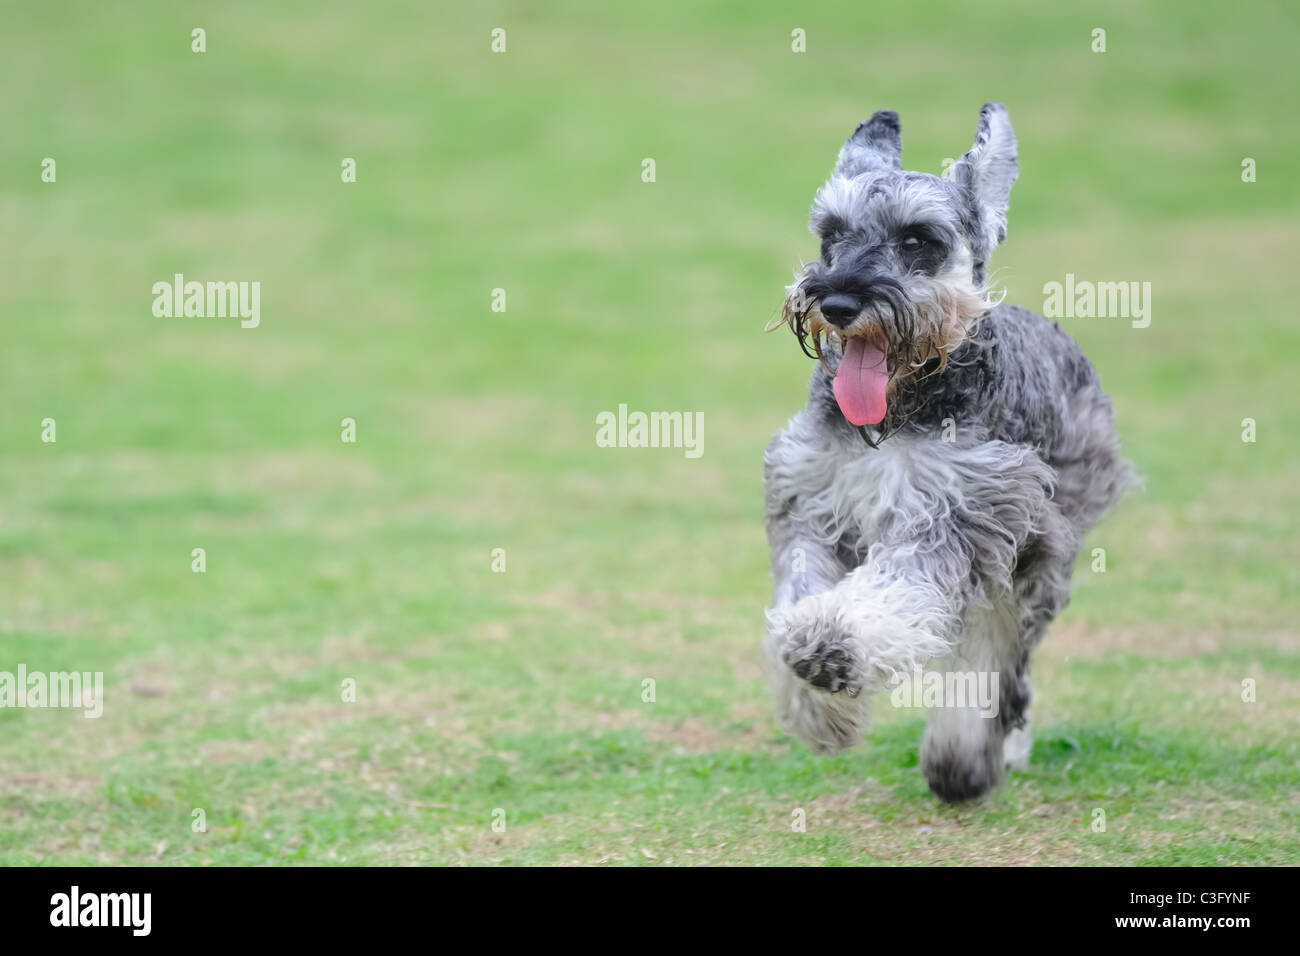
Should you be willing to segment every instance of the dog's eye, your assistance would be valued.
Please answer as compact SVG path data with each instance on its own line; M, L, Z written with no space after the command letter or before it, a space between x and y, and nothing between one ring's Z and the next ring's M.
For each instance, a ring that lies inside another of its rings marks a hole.
M900 247L904 252L913 253L920 251L924 244L924 240L920 237L916 235L908 235L903 238L900 243Z

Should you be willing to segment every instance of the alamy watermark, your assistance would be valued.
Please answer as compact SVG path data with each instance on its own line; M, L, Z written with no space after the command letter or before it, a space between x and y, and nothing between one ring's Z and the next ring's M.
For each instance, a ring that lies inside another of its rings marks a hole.
M1043 287L1044 302L1043 313L1047 318L1129 318L1133 328L1147 328L1151 322L1151 282L1097 282L1076 279L1073 273L1067 273L1064 283L1048 282Z
M51 912L48 920L52 927L129 927L135 937L149 936L151 932L152 893L146 892L98 893L81 891L79 886L74 884L67 893L56 893L50 897Z
M151 290L154 296L152 310L154 317L205 317L214 318L239 317L241 328L256 328L260 323L260 281L201 282L185 280L183 274L177 272L171 282L161 281L154 283Z
M84 711L83 716L88 719L99 718L103 712L103 672L28 672L25 664L19 664L16 672L0 671L0 708L78 708Z
M596 443L598 447L641 448L682 448L687 459L698 459L703 453L703 412L629 412L626 404L619 404L617 413L604 410L596 415Z
M997 717L999 710L999 673L995 671L947 672L917 670L910 673L899 672L890 680L893 688L889 697L894 708L977 708L983 718Z

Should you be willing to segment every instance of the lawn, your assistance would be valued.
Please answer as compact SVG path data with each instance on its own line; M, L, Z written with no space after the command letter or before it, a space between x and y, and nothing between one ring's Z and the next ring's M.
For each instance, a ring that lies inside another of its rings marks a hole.
M0 56L0 259L0 671L104 671L103 717L62 709L0 709L0 864L1279 864L1300 862L1300 402L1296 401L1300 236L1300 13L1287 3L1103 2L1074 13L1039 3L501 3L337 2L109 5L87 0L9 9ZM983 803L952 809L933 800L916 765L923 718L878 699L867 744L834 759L819 758L774 728L757 658L770 582L761 508L762 448L804 401L810 364L786 331L763 334L798 263L817 254L806 210L846 134L878 107L902 114L905 166L933 171L969 146L982 102L1004 100L1019 134L1021 173L995 275L1012 301L1042 310L1044 284L1066 278L1152 283L1151 326L1114 318L1062 319L1098 366L1143 485L1087 541L1073 602L1036 656L1033 764ZM152 285L186 279L261 282L261 321L154 316ZM703 413L703 450L598 447L596 416L619 408Z

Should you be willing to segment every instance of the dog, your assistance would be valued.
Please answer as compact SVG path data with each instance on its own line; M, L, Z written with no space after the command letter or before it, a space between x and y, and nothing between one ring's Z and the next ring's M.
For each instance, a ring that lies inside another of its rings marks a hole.
M808 404L770 443L765 453L765 523L775 584L763 652L779 725L819 754L832 755L864 739L871 694L900 684L933 663L936 673L992 676L997 692L993 708L946 700L932 709L921 747L921 768L934 794L950 804L980 798L1002 783L1007 766L1021 768L1029 757L1030 655L1071 596L1071 575L1083 537L1120 498L1134 477L1121 452L1111 404L1092 365L1061 327L1028 310L1000 303L989 291L989 258L1005 237L1010 191L1018 175L1017 142L1004 105L983 106L973 147L942 177L902 169L900 118L892 111L875 112L843 144L831 176L816 194L809 223L822 252L790 285L781 318L815 365Z

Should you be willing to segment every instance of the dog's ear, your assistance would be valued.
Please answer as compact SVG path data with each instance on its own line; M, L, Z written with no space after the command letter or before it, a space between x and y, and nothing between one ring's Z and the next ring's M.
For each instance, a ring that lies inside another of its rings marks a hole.
M952 168L952 179L966 191L970 201L977 259L986 260L1006 237L1007 213L1010 192L1018 174L1017 142L1006 108L1001 103L986 103L981 110L979 125L973 146Z
M840 150L834 174L851 178L865 172L876 169L882 170L901 169L901 151L902 147L900 122L896 112L883 110L875 112L872 117L859 125Z

